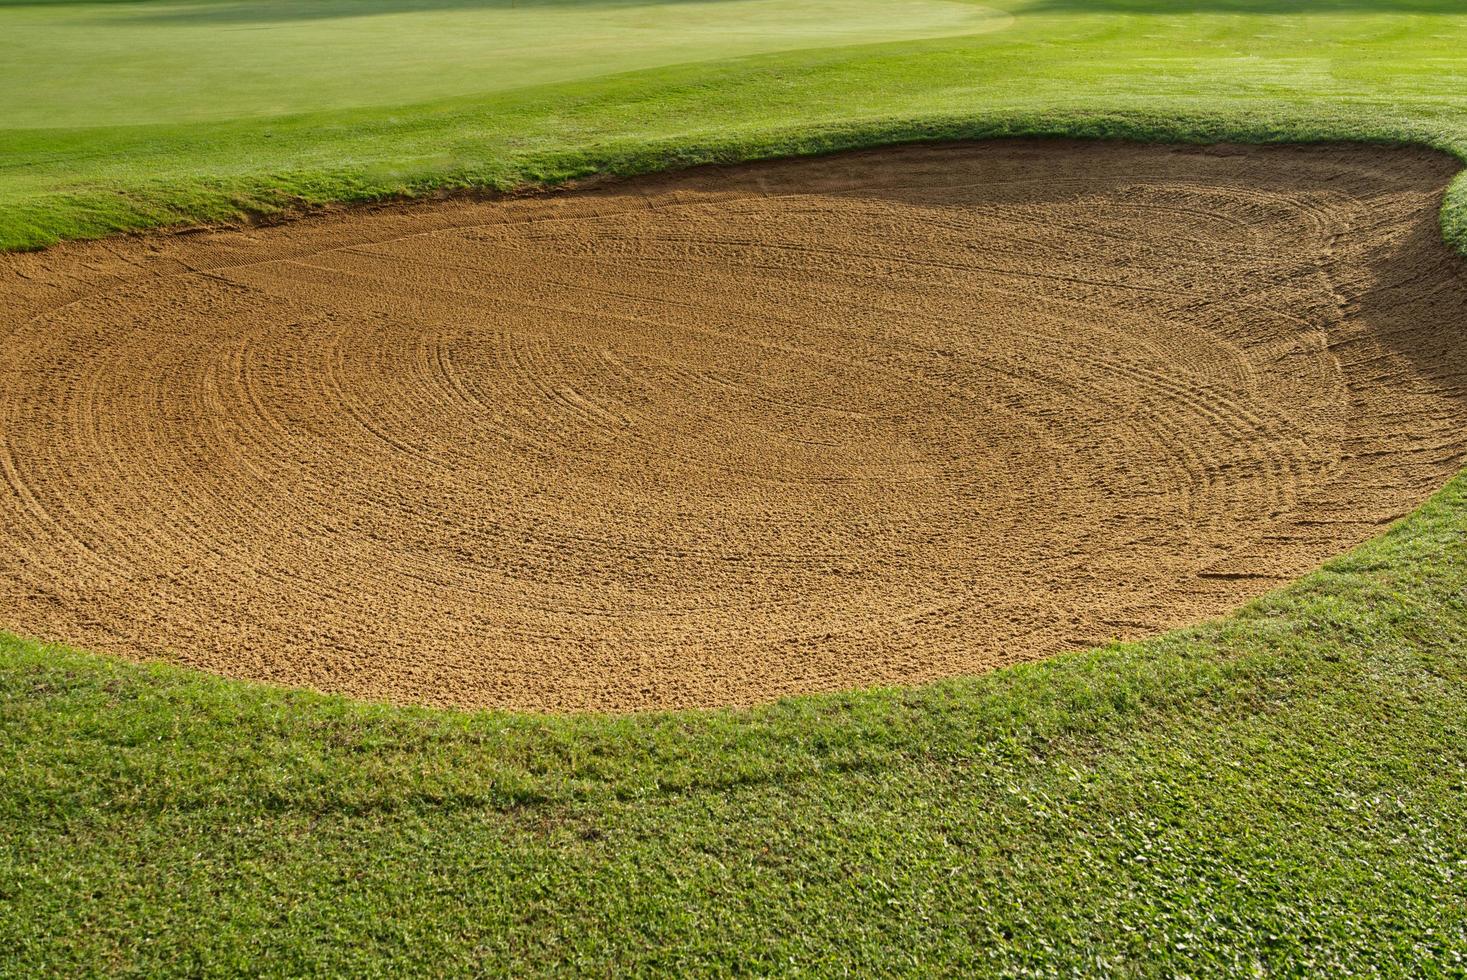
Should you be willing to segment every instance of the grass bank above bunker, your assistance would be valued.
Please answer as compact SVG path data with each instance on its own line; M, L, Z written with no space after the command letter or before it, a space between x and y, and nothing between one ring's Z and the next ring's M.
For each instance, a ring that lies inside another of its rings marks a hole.
M1161 4L996 0L990 3L841 4L845 17L827 21L821 2L617 5L591 2L498 4L284 3L267 0L201 4L151 2L131 4L0 4L0 36L41 38L0 68L14 73L11 89L33 93L0 118L0 249L34 248L66 238L289 212L324 204L466 190L506 190L600 173L646 173L678 164L737 161L914 140L1030 135L1197 142L1363 140L1424 144L1467 157L1467 112L1460 97L1467 22L1459 4L1390 0L1347 2ZM503 44L505 19L551 43L571 39L554 25L568 17L592 25L600 14L641 23L644 42L610 51L538 42L534 75L502 57L486 69L484 51ZM902 42L938 8L977 19L965 36ZM692 40L675 29L687 17L725 18L746 14L743 36L707 32ZM167 100L142 101L157 79L178 78L178 60L210 83L170 87ZM803 36L822 46L736 59L728 43L744 50ZM684 63L615 74L660 47ZM251 21L228 34L229 54L216 58L221 21ZM299 18L306 8L338 14L387 11L387 17ZM413 53L433 49L432 71ZM401 75L402 67L430 84L426 89ZM121 45L125 64L101 55ZM214 44L187 40L203 28ZM530 86L535 77L576 80ZM264 61L244 71L235 57ZM217 118L225 105L239 117Z

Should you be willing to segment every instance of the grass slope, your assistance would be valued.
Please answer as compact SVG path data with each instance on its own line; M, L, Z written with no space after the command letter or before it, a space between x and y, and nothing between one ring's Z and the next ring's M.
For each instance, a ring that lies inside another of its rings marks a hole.
M1467 157L1467 19L1456 0L1200 0L1181 16L1146 0L992 0L1014 18L974 36L786 52L483 93L473 63L449 61L445 73L479 94L366 108L335 108L260 117L266 96L240 96L249 118L103 127L0 127L0 248L39 247L55 240L323 203L461 188L501 189L598 172L632 172L686 162L725 160L906 139L1017 133L1127 136L1145 139L1364 139L1420 141ZM45 77L71 76L73 106L83 90L92 93L97 109L58 112L60 122L79 114L107 118L115 81L86 59L56 62ZM18 5L0 0L0 39L20 17L72 16L70 2ZM502 4L463 1L453 5L457 16L507 17ZM28 91L27 74L12 69L9 90ZM223 9L279 9L271 0L258 0ZM336 21L306 21L312 31L345 29ZM213 86L202 86L194 100L213 104ZM670 40L664 57L694 54ZM639 6L637 16L654 23L664 14ZM102 7L152 9L156 0ZM533 6L557 12L575 0ZM380 0L331 0L370 8ZM579 57L553 48L561 62ZM297 91L284 76L276 88Z
M398 972L921 972L945 968L985 974L1462 975L1467 963L1467 478L1385 536L1224 623L928 688L797 699L751 712L548 719L387 708L121 663L5 637L0 647L0 976L105 972L377 975ZM295 116L89 129L35 128L0 131L0 239L8 246L318 202L528 181L908 138L1026 132L1195 139L1351 138L1424 142L1467 156L1467 98L1461 94L1467 19L1430 0L1198 0L1183 17L1161 0L1012 0L1013 24L980 37L774 54L397 107L333 108ZM0 4L0 22L72 12L68 3ZM1449 234L1467 242L1462 182L1443 217ZM461 14L494 5L423 0L407 9Z
M10 640L0 646L0 973L334 974L508 972L956 971L1018 975L1096 974L1459 975L1467 966L1467 480L1460 480L1391 534L1222 624L922 689L796 699L753 712L552 718L392 709L230 682L166 667L141 668Z

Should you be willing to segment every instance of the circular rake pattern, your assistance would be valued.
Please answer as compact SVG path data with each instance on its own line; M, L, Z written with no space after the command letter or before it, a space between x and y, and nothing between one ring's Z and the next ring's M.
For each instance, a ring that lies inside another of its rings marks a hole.
M1467 446L1465 282L1435 230L1435 205L1452 165L1432 155L1341 148L1219 152L1069 144L1001 144L888 151L684 174L570 194L499 203L456 203L322 217L282 228L68 247L0 265L0 610L20 632L139 658L162 657L226 673L363 696L461 706L611 710L751 703L795 692L925 681L1167 628L1220 613L1374 534L1453 474Z

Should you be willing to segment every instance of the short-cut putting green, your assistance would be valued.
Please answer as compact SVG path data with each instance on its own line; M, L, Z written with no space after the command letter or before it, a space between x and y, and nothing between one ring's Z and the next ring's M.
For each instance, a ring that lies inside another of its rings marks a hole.
M921 139L1021 135L1121 137L1148 140L1361 140L1422 143L1467 156L1467 19L1458 0L996 0L850 0L848 18L832 12L832 0L688 0L633 5L585 0L113 0L95 3L0 2L0 249L41 247L59 240L182 223L224 221L321 204L468 189L504 190L598 173L634 173L676 166ZM892 36L979 30L979 34L834 47L848 28L873 43L883 28ZM733 52L778 49L792 36L805 49L710 61ZM541 38L528 59L508 38ZM819 48L813 35L822 11L830 27ZM641 71L588 75L640 65L661 64Z
M929 687L798 698L754 710L614 717L472 714L360 704L0 638L0 974L375 975L433 973L959 973L967 975L1460 975L1467 971L1467 479L1459 478L1389 533L1221 623ZM1467 14L1456 0L997 0L989 4L695 2L641 5L455 0L0 2L0 241L6 249L186 222L233 220L325 203L541 182L902 140L1028 134L1168 140L1358 140L1427 144L1467 158ZM1442 216L1448 239L1467 245L1467 182L1457 181ZM543 56L516 61L475 25L522 38L546 31ZM435 73L372 54L389 49L437 60ZM590 42L664 30L635 51ZM812 32L812 15L838 29L846 10L851 36Z

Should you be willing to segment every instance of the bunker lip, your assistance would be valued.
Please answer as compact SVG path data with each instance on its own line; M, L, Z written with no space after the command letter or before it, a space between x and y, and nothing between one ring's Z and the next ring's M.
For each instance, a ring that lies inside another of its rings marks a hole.
M1193 148L1041 141L897 148L663 175L556 195L486 202L461 200L332 214L268 228L107 241L0 258L0 622L22 633L136 659L167 659L234 676L401 702L543 710L625 710L760 703L787 694L939 679L1218 616L1372 536L1438 488L1467 459L1467 276L1438 233L1438 203L1456 164L1428 151L1356 147Z

